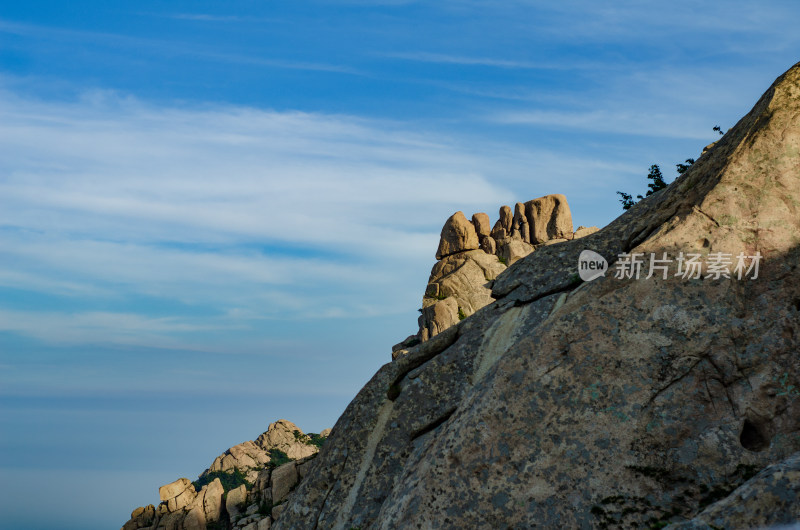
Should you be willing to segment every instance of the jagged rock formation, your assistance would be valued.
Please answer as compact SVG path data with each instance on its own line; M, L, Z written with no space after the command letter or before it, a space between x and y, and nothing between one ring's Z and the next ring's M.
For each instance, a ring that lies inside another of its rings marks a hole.
M274 529L371 528L630 528L686 522L691 529L711 525L749 527L798 520L797 460L800 449L800 269L800 63L775 82L753 109L671 185L643 200L605 228L582 239L538 248L497 277L492 287L493 302L383 366L349 405L307 475L284 507ZM577 274L578 255L588 247L605 257L614 269L624 270L625 255L685 257L696 253L704 264L700 279L675 276L679 263L673 262L668 274L638 279L610 273L584 284ZM722 255L740 255L749 269L759 263L758 278L714 277L712 265ZM491 235L524 237L523 217L504 207ZM530 238L534 223L525 215Z
M411 346L429 339L494 301L491 292L492 283L507 267L539 247L589 235L598 229L581 227L573 233L571 212L564 195L549 195L524 203L516 203L513 215L510 206L501 206L498 221L490 231L490 217L484 213L475 213L469 222L460 210L445 221L436 255L437 262L433 267L423 299L418 333L393 347L393 358L402 355Z
M323 439L331 433L329 428L316 435L306 435L294 424L284 419L273 423L255 441L248 441L232 447L216 458L210 467L201 473L196 484L183 477L159 488L160 504L136 508L131 514L131 519L123 526L123 530L149 529L182 530L204 529L208 527L254 530L268 530L272 522L280 513L283 504L301 479L306 475ZM226 488L219 478L225 478L227 483L242 482L235 486Z

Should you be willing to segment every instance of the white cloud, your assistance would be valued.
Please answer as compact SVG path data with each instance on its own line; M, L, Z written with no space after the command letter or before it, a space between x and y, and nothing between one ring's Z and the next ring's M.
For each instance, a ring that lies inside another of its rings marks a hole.
M467 145L438 134L418 132L409 125L344 116L261 110L241 107L161 108L106 92L94 92L69 103L29 99L7 89L0 93L0 285L73 298L90 308L95 300L110 300L123 309L129 296L160 298L222 314L226 326L252 326L257 319L341 318L413 311L430 267L441 223L453 211L488 201L498 205L513 198L508 190L491 182L492 162ZM197 324L189 309L176 321L151 318L146 309L122 310L118 319L108 316L113 312L48 313L37 320L32 312L3 313L4 328L50 341L108 340L113 343L148 342L167 348L195 345L180 334ZM14 300L4 301L6 311L14 311Z
M525 61L484 57L475 57L427 52L394 52L379 54L384 57L414 61L447 64L483 66L512 69L541 69L545 70L556 69L572 69L579 68L579 65L560 63L540 63Z

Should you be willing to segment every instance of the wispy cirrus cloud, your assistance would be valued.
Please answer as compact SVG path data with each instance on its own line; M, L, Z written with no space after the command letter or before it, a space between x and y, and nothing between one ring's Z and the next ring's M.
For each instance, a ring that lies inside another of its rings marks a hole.
M425 62L430 63L480 66L510 69L535 69L548 70L571 69L578 68L578 65L569 65L565 64L537 62L486 57L478 57L419 51L421 52L388 52L377 54L383 57L411 61Z
M237 22L259 20L254 18L231 15L220 15L200 13L178 13L174 14L164 14L154 15L166 18L170 18L178 20L196 21L205 22Z
M149 38L106 32L67 29L56 27L21 23L0 19L0 32L24 37L37 39L37 46L44 42L77 43L94 46L111 46L131 51L140 54L156 54L160 56L187 57L208 61L293 70L337 73L355 75L365 75L355 68L346 65L298 59L291 59L275 57L267 57L214 47L196 43L156 38ZM212 20L201 18L195 20ZM201 17L205 15L195 15Z
M508 202L509 191L489 181L492 163L458 141L439 134L419 132L405 124L340 115L269 111L237 106L159 107L107 92L93 92L69 103L31 99L7 88L0 92L0 287L73 300L81 308L78 319L72 309L57 318L51 310L39 320L14 304L22 295L6 296L0 307L5 325L0 328L50 341L96 338L112 342L147 341L175 347L195 345L183 335L206 324L194 313L224 314L227 325L217 335L241 325L252 331L255 322L266 319L340 318L412 311L438 236L440 224L452 211L481 201ZM176 305L174 322L152 317L160 299ZM131 298L148 300L143 308L127 309ZM371 299L376 291L391 304ZM91 310L96 306L115 310Z

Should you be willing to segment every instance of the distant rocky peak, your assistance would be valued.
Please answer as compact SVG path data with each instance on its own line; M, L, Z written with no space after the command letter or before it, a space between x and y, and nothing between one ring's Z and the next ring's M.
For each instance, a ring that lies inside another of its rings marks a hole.
M282 419L270 424L267 430L254 441L247 441L233 446L217 457L209 468L203 471L195 483L184 477L159 488L160 504L136 508L131 514L131 519L123 526L123 530L156 530L161 529L190 530L210 528L223 528L257 530L269 529L272 521L279 514L282 504L307 471L311 462L332 430L326 429L318 434L305 434L295 423Z

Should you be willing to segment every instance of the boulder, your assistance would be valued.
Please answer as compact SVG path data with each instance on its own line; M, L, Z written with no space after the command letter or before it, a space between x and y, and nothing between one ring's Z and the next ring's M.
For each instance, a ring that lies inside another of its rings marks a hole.
M512 223L511 237L515 239L520 239L530 244L530 234L528 220L527 222L525 211L526 206L522 203L516 203Z
M530 228L530 237L528 241L533 244L539 244L551 239L562 238L571 238L573 233L571 213L565 196L560 194L551 194L525 203L525 212Z
M505 229L505 233L510 235L512 231L513 219L513 214L511 208L506 205L502 205L499 210L499 218L498 222L501 228Z
M191 481L185 478L181 478L173 482L160 487L159 490L159 496L161 501L167 501L175 498L182 494L187 490L191 489L191 493L195 493L194 487Z
M577 230L574 233L571 239L576 239L584 237L592 234L600 230L597 226L589 227L579 226Z
M434 289L429 288L427 292L437 292L437 297L425 296L423 300L422 314L419 319L420 328L419 336L422 341L427 340L492 302L490 284L506 267L494 255L490 255L480 250L474 250L445 257L433 266L428 285L435 285ZM490 236L484 240L493 240Z
M271 519L270 517L266 517L258 521L257 526L257 530L270 530L271 523Z
M206 530L206 526L207 522L204 514L202 503L201 505L192 507L185 516L182 522L182 530Z
M503 226L501 221L499 219L495 224L492 230L490 235L496 240L500 240L504 239L509 236L509 231Z
M203 510L205 518L208 523L219 521L222 515L223 499L224 489L219 479L215 477L214 481L203 487Z
M461 211L458 211L449 218L442 229L439 246L436 253L436 259L438 260L455 253L470 250L479 249L479 244L478 237L473 224L469 222Z
M481 242L481 250L488 254L493 255L496 253L497 246L494 237L488 236L483 238Z
M472 217L472 223L475 228L477 234L480 241L489 236L491 231L490 219L487 214L483 213L475 213Z
M238 487L227 492L227 496L225 502L225 507L232 521L235 521L243 515L243 512L247 498L247 493L246 486L243 484Z
M122 530L134 530L152 527L156 520L156 508L151 504L145 507L137 507L131 514L131 519L123 525Z
M290 462L280 466L273 470L271 479L272 499L274 504L284 500L293 487L298 483L299 477L295 462Z
M181 530L183 521L184 521L186 514L183 510L168 513L159 519L155 530Z
M510 265L534 251L534 247L531 245L519 239L508 238L500 242L497 251L497 256L505 260L506 265L510 266Z
M421 317L419 317L420 335L423 342L428 340L448 328L458 323L459 319L458 312L459 308L457 300L453 297L423 305Z

